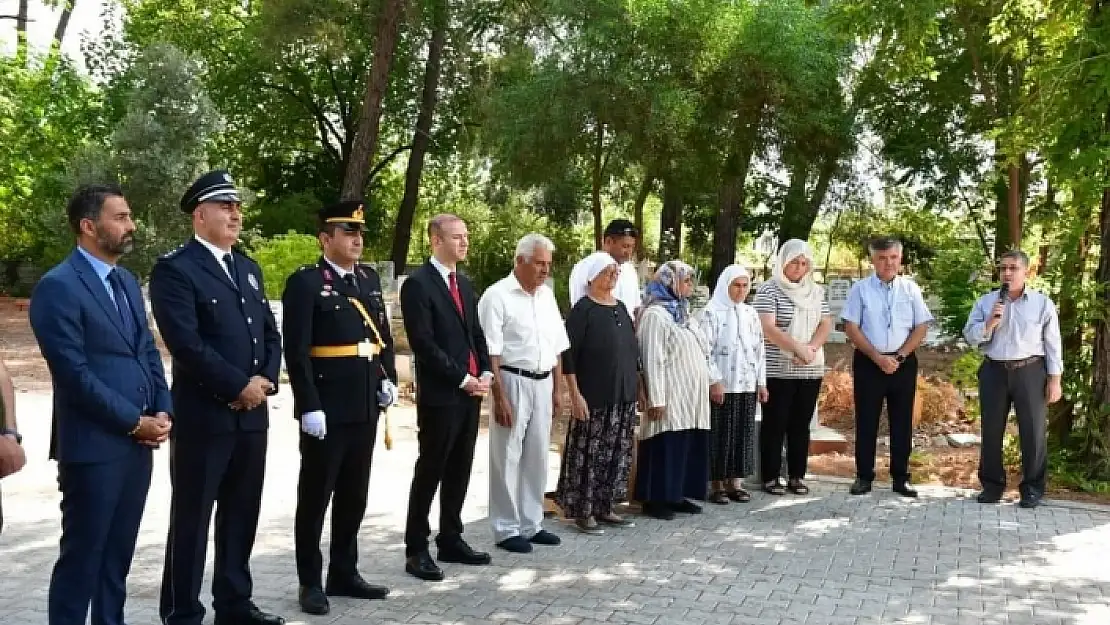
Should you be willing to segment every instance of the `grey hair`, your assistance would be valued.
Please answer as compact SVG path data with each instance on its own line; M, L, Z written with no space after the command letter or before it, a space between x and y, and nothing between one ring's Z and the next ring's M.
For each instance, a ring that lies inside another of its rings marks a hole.
M1028 269L1030 266L1030 260L1028 255L1024 251L1015 249L1007 251L1000 256L1000 261L1006 259L1016 260L1022 263L1023 268Z
M902 242L896 238L883 236L885 237L878 237L871 240L868 245L868 252L872 255L878 252L888 251L894 247L900 254L904 248Z
M432 217L428 224L427 231L429 239L433 236L441 236L443 228L446 224L458 221L464 221L456 215L444 213Z
M532 260L535 251L541 247L545 249L549 252L554 252L555 247L552 241L544 235L537 233L529 233L519 240L516 247L515 254L515 258L522 258L527 261Z

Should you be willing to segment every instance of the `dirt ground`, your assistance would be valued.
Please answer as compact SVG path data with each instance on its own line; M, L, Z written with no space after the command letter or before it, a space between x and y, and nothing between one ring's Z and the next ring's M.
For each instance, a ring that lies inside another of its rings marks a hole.
M925 484L940 484L963 488L978 488L976 473L979 448L962 448L940 447L932 444L935 437L947 432L978 432L977 423L964 419L956 409L948 418L919 426L915 432L915 451L910 460L915 482ZM29 326L25 301L0 297L0 354L12 375L17 392L49 392L51 388L49 373ZM923 348L919 353L920 372L923 377L935 380L947 380L951 365L960 353ZM850 452L846 454L831 453L812 457L808 465L813 474L854 477L854 461ZM844 345L829 345L826 352L828 361L833 370L826 379L826 387L823 391L823 402L829 393L830 379L850 369L851 349ZM822 410L822 423L842 433L852 443L854 438L851 410L842 408L838 410ZM1056 498L1110 503L1110 495L1080 493L1050 486L1049 495ZM552 427L551 442L561 445L565 440L569 414L557 415ZM888 448L880 447L876 467L879 480L888 479ZM488 428L488 403L482 414L481 427ZM1015 486L1020 480L1020 475L1012 474L1009 482ZM886 425L881 427L880 436L886 436Z

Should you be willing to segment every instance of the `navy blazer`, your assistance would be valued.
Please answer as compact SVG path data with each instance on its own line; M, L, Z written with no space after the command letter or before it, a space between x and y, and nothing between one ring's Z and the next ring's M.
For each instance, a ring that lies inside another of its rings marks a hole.
M265 402L251 411L236 411L229 406L255 375L262 375L278 386L281 360L281 338L264 291L261 269L254 261L237 251L232 252L240 283L233 283L219 261L195 238L181 247L161 257L154 266L150 281L150 295L154 316L162 337L172 357L172 393L176 415L171 437L223 434L239 431L265 431L268 427L268 409Z
M90 463L111 461L122 456L139 444L130 434L142 413L173 412L160 355L148 325L139 284L134 275L118 266L138 333L134 338L125 336L118 310L92 265L75 249L69 258L47 272L33 290L29 313L31 326L52 375L53 393L53 426L50 457L64 463Z

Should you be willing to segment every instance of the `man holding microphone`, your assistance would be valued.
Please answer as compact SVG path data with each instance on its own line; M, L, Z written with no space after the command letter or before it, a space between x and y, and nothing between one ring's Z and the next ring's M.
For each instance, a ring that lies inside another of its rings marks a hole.
M1011 404L1017 416L1022 459L1023 479L1019 487L1021 508L1034 508L1039 505L1044 492L1047 461L1046 425L1047 405L1058 401L1062 396L1061 379L1063 367L1060 332L1056 306L1047 296L1025 287L1030 259L1023 251L1015 250L1004 253L1000 260L1001 289L985 294L976 303L963 332L968 343L982 351L985 359L978 372L982 438L979 478L983 488L977 499L981 503L998 503L1007 483L1002 457L1003 436Z

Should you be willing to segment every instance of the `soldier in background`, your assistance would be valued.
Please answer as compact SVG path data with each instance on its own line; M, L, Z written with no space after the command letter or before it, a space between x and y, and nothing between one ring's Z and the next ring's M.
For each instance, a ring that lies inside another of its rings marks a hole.
M295 524L295 543L301 609L308 614L321 615L329 613L328 595L380 600L388 596L388 588L367 583L357 571L357 538L366 507L370 470L380 412L397 401L394 351L379 276L371 267L357 263L363 251L364 210L362 201L348 201L325 207L319 212L318 238L324 253L316 264L303 267L288 278L283 296L283 331L286 362L295 403L294 412L300 423L301 463ZM327 585L323 586L320 542L328 503L332 503L332 524Z

